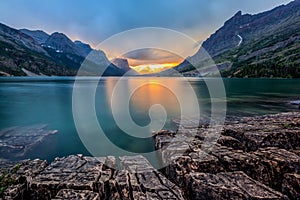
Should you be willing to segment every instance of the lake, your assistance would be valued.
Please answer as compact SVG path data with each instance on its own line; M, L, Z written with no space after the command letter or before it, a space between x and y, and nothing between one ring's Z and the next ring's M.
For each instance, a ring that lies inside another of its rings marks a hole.
M91 97L96 105L90 105L89 101L81 100L81 126L85 126L87 132L78 134L78 130L75 125L72 104L73 87L75 78L71 77L8 77L0 79L0 142L3 138L3 130L10 128L16 132L21 129L26 129L30 131L30 127L43 126L50 130L54 130L58 132L49 136L27 149L24 154L5 153L1 152L0 157L13 160L29 158L39 158L51 161L56 157L60 157L72 154L92 155L82 142L82 137L86 137L89 144L97 147L96 156L118 155L130 155L154 151L154 142L150 138L151 132L161 128L168 129L176 129L173 119L180 118L182 111L179 106L185 103L190 104L190 88L194 91L201 115L209 116L211 107L210 94L205 81L199 78L190 78L187 83L180 78L162 78L140 77L125 78L121 80L113 77L103 78L99 81L95 78L81 78L77 83L81 97L87 97L90 84L97 84L95 95ZM300 99L300 80L292 79L223 79L226 91L227 111L227 116L249 116L290 111L298 111L297 106L288 102ZM91 121L89 109L85 110L86 106L94 108L99 124L106 136L97 137L98 133ZM125 151L125 153L109 147L107 138L119 147ZM157 116L167 116L165 121L158 120L151 124L151 120ZM130 125L129 118L137 125L145 128L139 129ZM177 100L177 95L185 97L184 102ZM150 155L149 159L155 163L155 155ZM125 134L126 131L133 132L135 137ZM177 88L175 93L167 88L172 87ZM137 88L132 95L128 94L132 89ZM114 89L118 82L119 90ZM17 133L11 131L10 137ZM118 127L117 123L121 124L122 128ZM189 112L192 116L193 108ZM208 79L209 82L215 79ZM113 118L118 115L118 119Z

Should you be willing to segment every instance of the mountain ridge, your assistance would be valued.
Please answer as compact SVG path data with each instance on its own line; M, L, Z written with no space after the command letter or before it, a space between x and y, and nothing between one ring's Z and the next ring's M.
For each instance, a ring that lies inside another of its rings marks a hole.
M50 35L41 30L34 30L22 29L18 30L10 27L4 24L0 23L0 76L23 76L35 74L36 75L75 76L78 70L85 59L92 51L94 53L89 57L89 61L96 69L85 72L85 75L94 75L97 67L105 67L104 76L120 76L126 73L128 71L114 65L114 64L110 62L103 51L92 49L91 46L80 41L73 41L64 34L62 33L55 32Z
M34 30L24 29L20 29L20 31L30 36L36 41L40 44L46 43L45 42L48 38L50 35L45 32L41 30Z
M221 28L220 28L207 39L203 42L201 47L198 52L174 68L183 73L189 72L193 72L193 76L203 76L194 69L201 69L202 66L192 66L190 61L196 60L204 49L211 57L218 67L224 63L231 63L220 70L222 77L271 77L300 78L300 57L300 0L296 0L284 5L282 5L267 11L253 15L249 14L243 14L239 11L226 21ZM208 75L213 76L217 74L216 70Z

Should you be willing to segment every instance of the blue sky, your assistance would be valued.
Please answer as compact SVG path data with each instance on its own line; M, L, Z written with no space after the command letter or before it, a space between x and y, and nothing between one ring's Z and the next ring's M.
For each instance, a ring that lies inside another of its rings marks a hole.
M66 34L73 39L79 39L95 46L103 40L114 34L133 28L149 26L169 28L185 33L198 41L204 40L217 29L229 18L239 10L245 13L249 13L253 14L267 10L279 5L288 3L291 0L191 0L91 0L89 1L77 0L3 0L0 3L0 22L16 28L42 29L49 33L57 31L62 32Z

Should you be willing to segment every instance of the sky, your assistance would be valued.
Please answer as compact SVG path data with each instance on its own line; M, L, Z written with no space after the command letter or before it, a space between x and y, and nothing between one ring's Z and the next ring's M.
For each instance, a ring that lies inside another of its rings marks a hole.
M63 32L73 40L79 40L91 44L94 48L101 42L115 34L135 28L148 27L161 27L170 29L184 33L191 37L200 44L204 40L211 34L221 27L225 21L233 16L236 12L240 10L244 13L254 14L271 9L279 5L288 3L291 0L190 0L90 0L88 1L80 0L1 0L0 5L0 22L17 29L21 28L36 29L43 30L50 34L54 32ZM168 63L179 62L179 57L174 56L174 60L168 60ZM132 65L144 64L141 62L132 62ZM146 64L162 64L154 61ZM109 55L113 55L113 52L105 52ZM154 52L149 51L150 54Z

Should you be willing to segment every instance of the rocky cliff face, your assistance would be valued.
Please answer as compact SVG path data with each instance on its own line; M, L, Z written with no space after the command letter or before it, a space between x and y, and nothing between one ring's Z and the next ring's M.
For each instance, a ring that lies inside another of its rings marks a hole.
M241 11L238 11L232 18L225 22L224 26L222 27L213 34L204 42L203 43L202 47L213 57L226 51L236 47L246 41L241 41L239 35L242 34L244 38L245 37L242 33L243 27L249 27L250 25L251 20L252 16L247 14L243 16ZM249 34L248 32L247 35Z
M211 56L214 57L224 52L240 46L242 45L246 45L254 41L260 40L266 37L273 37L278 34L282 31L287 33L296 31L300 27L288 27L299 19L299 13L300 1L297 0L285 6L280 6L272 10L258 14L254 15L244 14L240 11L236 13L233 17L225 22L223 26L213 34L204 42L202 46L206 49ZM288 37L293 35L289 35Z

